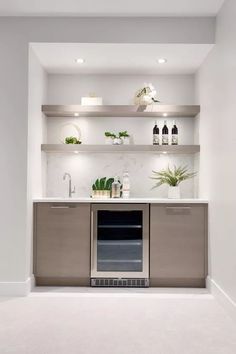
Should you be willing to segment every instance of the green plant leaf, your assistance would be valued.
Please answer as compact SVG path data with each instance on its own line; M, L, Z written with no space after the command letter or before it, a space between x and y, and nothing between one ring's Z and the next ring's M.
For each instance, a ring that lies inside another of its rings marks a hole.
M106 132L103 134L107 137L113 138L111 139L116 138L116 135L113 133L112 133L107 131L108 132Z
M72 136L68 137L66 137L65 140L65 144L81 144L81 140L80 142L76 137Z
M105 189L106 177L104 177L100 179L100 190L104 190Z
M111 137L112 135L112 133L107 131L107 132L104 133L106 137Z
M157 183L152 189L156 188L164 184L166 184L170 186L177 186L183 181L194 177L198 173L194 172L188 172L188 167L186 166L181 167L183 166L176 167L175 164L172 170L169 166L165 169L167 170L156 171L152 171L152 172L154 176L149 177L157 181Z
M95 186L96 190L100 190L100 182L98 178L95 182Z
M114 178L110 178L104 177L103 178L97 179L96 180L94 184L92 186L92 190L111 190L112 184L114 182Z
M122 131L118 133L119 137L119 138L124 137L129 137L130 136L127 131Z
M105 186L105 190L111 190L112 184L114 182L114 178L111 178L107 179Z

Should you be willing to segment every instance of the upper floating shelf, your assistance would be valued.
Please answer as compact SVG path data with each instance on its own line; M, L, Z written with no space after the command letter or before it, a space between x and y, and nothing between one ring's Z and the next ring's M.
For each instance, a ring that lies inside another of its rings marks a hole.
M199 114L200 110L200 106L196 105L166 105L157 104L153 105L144 106L128 105L107 105L93 106L71 105L42 105L42 112L48 117L74 117L78 116L85 117L163 117L166 113L167 117L194 117Z

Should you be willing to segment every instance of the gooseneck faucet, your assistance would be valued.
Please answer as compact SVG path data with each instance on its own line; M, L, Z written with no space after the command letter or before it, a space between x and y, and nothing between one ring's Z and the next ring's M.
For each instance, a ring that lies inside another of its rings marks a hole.
M65 173L63 177L63 181L64 179L65 181L68 176L69 185L68 186L69 188L68 193L70 199L72 196L72 194L76 193L75 192L75 185L72 191L71 175L69 173Z

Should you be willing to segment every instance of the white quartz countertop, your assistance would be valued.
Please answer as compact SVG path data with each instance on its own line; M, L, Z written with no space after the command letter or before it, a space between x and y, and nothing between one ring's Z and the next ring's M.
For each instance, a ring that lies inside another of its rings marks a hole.
M56 203L61 203L59 202L66 203L154 203L159 204L157 203L170 204L187 204L185 203L194 204L200 204L204 203L207 204L209 200L203 199L199 199L195 198L189 199L172 199L150 198L133 198L125 199L121 198L107 199L83 198L50 198L44 197L46 198L37 198L32 201L35 203L44 203L42 202L51 203L49 202Z

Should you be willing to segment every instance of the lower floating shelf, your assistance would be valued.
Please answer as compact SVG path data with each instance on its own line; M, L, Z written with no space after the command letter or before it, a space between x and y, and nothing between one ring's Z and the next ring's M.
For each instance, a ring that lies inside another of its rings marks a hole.
M165 146L161 145L154 146L156 145L87 145L79 144L81 145L73 144L41 144L41 150L45 152L52 153L158 153L181 154L192 154L200 152L200 145L169 145Z

